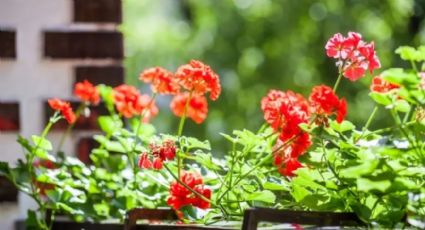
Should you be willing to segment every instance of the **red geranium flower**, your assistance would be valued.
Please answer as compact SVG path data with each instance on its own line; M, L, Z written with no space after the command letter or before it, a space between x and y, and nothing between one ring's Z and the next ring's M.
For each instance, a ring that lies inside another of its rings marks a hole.
M199 196L195 194L184 186L176 181L173 181L170 186L170 196L167 201L167 204L173 208L174 210L178 210L182 207L189 205L191 205L202 209L206 209L210 207L210 202L206 201ZM183 172L181 175L180 180L189 187L209 200L211 197L211 190L204 187L203 181L200 175L195 173Z
M372 73L374 69L380 68L380 63L379 59L376 54L374 44L373 42L369 43L364 42L360 34L353 32L349 32L347 37L345 37L340 34L336 34L329 40L325 46L327 56L338 59L337 65L343 73L345 77L352 81L357 80L365 75L366 70L368 70Z
M290 143L285 142L280 139L277 140L276 144L273 148L274 164L278 167L278 171L285 176L293 176L292 172L302 166L297 160L300 155L304 154L305 151L310 147L312 143L311 143L309 135L305 132L301 132L300 134L296 136L295 140Z
M380 76L375 76L372 80L372 84L371 84L370 88L372 92L381 93L386 93L392 90L400 88L400 86L389 82L385 80Z
M186 112L186 116L190 118L198 124L202 123L206 118L207 117L208 109L208 105L207 100L205 96L194 94L192 94L192 96L188 104L188 106ZM174 97L171 102L170 107L172 111L175 115L180 117L183 116L183 115L185 111L185 107L190 94L188 92L184 92L175 96Z
M155 102L149 95L145 94L144 94L140 96L140 103L142 107L143 122L147 123L148 122L159 113L159 110Z
M83 101L86 102L96 105L100 102L100 95L98 91L95 86L92 85L89 81L85 80L82 82L76 83L74 89L74 94Z
M300 123L307 122L309 117L308 108L308 102L302 95L289 91L284 92L276 90L272 90L261 100L261 106L266 122L270 124L272 128L276 131L280 131L285 130L288 135L291 136L299 130L298 126ZM288 130L291 130L288 134Z
M152 162L149 158L148 153L142 153L139 158L138 164L139 168L146 169L151 169L153 167Z
M178 81L183 88L194 93L198 95L203 95L209 92L210 94L209 96L211 100L216 100L219 96L221 92L221 87L218 75L207 65L199 61L195 60L191 60L189 64L183 65L179 67L175 75Z
M163 94L177 94L180 90L180 86L177 81L173 73L161 67L153 67L155 68L150 68L142 72L139 79L145 82L146 83L152 83L151 88L153 92Z
M337 122L341 123L345 119L347 109L347 105L345 99L339 99L337 95L334 93L333 89L327 86L323 85L319 85L314 87L311 94L309 98L311 106L312 112L320 116L329 116L335 113Z
M139 159L139 163L138 164L140 168L145 169L149 169L153 167L153 168L158 170L162 169L163 165L163 162L169 160L173 160L176 154L176 146L173 140L166 140L161 144L163 145L158 145L153 143L149 145L149 147L150 155L146 152L141 154ZM149 160L149 155L153 157L153 161Z
M39 168L42 167L48 169L55 169L59 167L56 164L50 160L46 160L36 159L35 161L34 159L33 165L35 168Z
M282 163L276 166L278 166L278 172L283 176L293 177L296 170L303 167L301 163L299 162L297 158L293 158L289 157L290 158L285 158L279 161ZM280 156L276 156L275 159L278 158L280 158ZM276 163L276 160L275 161Z
M304 97L291 91L283 92L275 90L271 90L266 97L262 98L261 105L265 119L275 131L280 132L279 138L273 150L275 162L274 162L281 174L287 176L293 176L292 172L301 166L297 159L301 155L312 145L309 134L300 129L299 125L303 123L308 123L309 117L309 103Z
M144 115L144 120L145 122L159 113L154 101L153 101L150 96L146 95L140 95L139 91L135 87L127 85L121 85L114 88L114 97L115 105L120 114L127 118L130 118L135 115Z
M72 109L72 108L68 102L65 102L59 99L53 98L55 99L49 99L48 102L49 105L53 110L60 111L62 115L67 121L70 124L74 123L76 119L76 117Z

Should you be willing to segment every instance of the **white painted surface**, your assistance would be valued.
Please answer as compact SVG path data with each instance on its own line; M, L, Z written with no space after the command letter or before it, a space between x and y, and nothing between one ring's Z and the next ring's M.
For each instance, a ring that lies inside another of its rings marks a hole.
M8 27L16 29L17 35L17 60L9 61L0 60L0 101L19 101L20 107L21 135L28 137L33 134L39 134L43 128L43 101L52 97L71 98L72 72L72 63L64 61L52 61L43 59L42 48L43 48L42 33L43 29L61 26L67 26L71 23L72 1L68 0L0 0L0 27ZM13 229L13 223L16 218L23 218L28 208L34 206L29 197L19 194L19 205L9 204L0 204L0 229ZM17 133L0 133L0 161L15 162L18 158L23 157L22 150L15 141ZM72 145L69 141L65 147L68 152L73 152ZM58 132L51 139L58 140Z

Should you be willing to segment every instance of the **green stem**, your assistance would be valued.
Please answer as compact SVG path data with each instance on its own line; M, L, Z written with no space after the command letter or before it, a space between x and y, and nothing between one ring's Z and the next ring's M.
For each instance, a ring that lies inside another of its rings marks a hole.
M186 102L184 109L184 111L179 123L179 126L177 136L181 136L183 131L184 125L186 118L188 108L189 104L190 101L192 97L193 91L190 91L188 99Z
M414 61L412 60L410 60L411 65L413 69L417 74L418 72L418 70L416 65Z
M340 69L339 74L337 80L333 88L333 90L336 94L336 91L339 85L343 75L343 73Z
M232 148L232 152L231 157L232 157L231 161L231 164L229 176L228 188L231 188L232 186L232 182L234 166L236 162L235 160L236 156L235 157L236 151L235 152L236 148L236 142L233 142ZM227 199L229 199L229 192L228 195Z
M69 125L68 126L65 132L62 136L59 143L57 150L57 154L58 153L60 152L66 138L68 136L75 125L76 122L73 123ZM84 108L85 110L86 105L85 103L81 103L77 109L75 115L76 113L76 121L78 120L82 112Z
M41 216L40 222L42 226L41 227L47 230L49 229L46 222L45 221L45 205L41 200L37 191L37 189L34 183L30 183L31 189L31 196L36 202L38 204ZM35 178L33 179L36 180L36 175L35 175L33 163L36 151L37 151L40 146L41 141L40 141L28 156L28 160L27 169L31 178ZM55 114L50 118L48 123L44 129L41 135L41 140L44 140L53 125L59 118L59 112L55 112Z
M186 115L188 108L190 100L191 100L193 91L190 91L188 99L186 102L184 109L184 111L179 123L179 126L177 136L178 138L181 137L183 131L184 125L186 119ZM181 159L179 152L178 151L176 158L177 161L178 177L180 177L181 165L182 164Z
M250 169L249 171L242 175L237 178L233 184L233 188L236 185L246 177L250 174L256 169L264 164L268 162L272 159L273 154L277 152L291 143L300 135L296 135L292 137L283 144L273 151L272 152L272 153L268 155ZM219 201L229 192L231 188L227 188L221 195L217 200L218 201Z
M323 140L323 138L321 142L321 143L323 151L323 156L327 165L329 169L333 175L337 180L342 185L347 188L348 191L358 200L360 200L356 194L347 186L349 185L345 185L333 167L328 160L326 156L327 154L326 146Z
M388 128L379 129L371 132L367 135L366 136L366 137L373 134L380 134L391 131L394 129L399 128L397 127L386 127ZM417 121L409 121L411 122L403 123L405 124L400 127L404 128L408 127L417 123Z
M376 114L378 111L378 107L376 104L366 123L362 130L362 132L360 136L359 136L355 142L361 139L362 138L369 127Z
M137 146L140 129L142 125L140 124L142 124L147 112L148 112L150 107L154 101L156 97L157 93L153 93L150 101L147 106L143 111L139 118L139 122L136 128L135 133L135 138L133 146L131 150L131 152L129 152L128 156L130 160L132 169L133 169L133 173L134 177L133 184L134 189L136 189L138 188L137 179L138 165L134 162L137 157L137 152L135 155L136 148Z

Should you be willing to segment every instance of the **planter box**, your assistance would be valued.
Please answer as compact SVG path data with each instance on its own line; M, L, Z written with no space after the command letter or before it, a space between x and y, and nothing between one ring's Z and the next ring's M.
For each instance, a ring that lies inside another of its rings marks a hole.
M55 220L52 226L52 230L83 230L81 229L88 230L123 230L124 226L123 224L115 223L93 223L87 222L79 223L69 220ZM17 221L15 227L16 230L26 230L25 225L25 221Z
M148 209L136 208L128 212L124 224L114 223L91 223L87 222L81 223L77 223L69 220L57 218L53 224L53 230L144 230L231 230L235 229L250 230L256 230L261 222L280 224L273 229L294 229L293 223L308 227L336 227L337 230L341 227L365 227L364 223L353 213L314 212L304 211L280 210L265 208L257 208L247 209L244 214L242 226L224 226L212 225L208 226L202 225L180 224L165 224L161 223L157 224L137 224L137 220L164 221L178 221L174 211L170 209ZM24 221L18 221L16 224L16 230L25 230L25 225Z

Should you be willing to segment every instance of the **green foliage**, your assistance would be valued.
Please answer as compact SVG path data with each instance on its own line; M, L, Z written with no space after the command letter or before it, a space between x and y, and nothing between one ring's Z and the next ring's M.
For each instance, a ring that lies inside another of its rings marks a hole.
M48 229L47 222L44 217L49 209L57 213L65 213L76 221L100 221L111 218L123 220L127 211L136 207L155 208L166 206L174 185L181 185L178 195L186 193L185 201L201 199L212 207L201 211L195 201L179 209L184 222L210 223L218 221L240 221L246 208L262 206L287 209L341 212L355 212L367 225L388 228L402 225L405 218L411 226L420 228L424 225L425 179L425 117L423 80L415 65L425 61L422 57L423 48L416 49L404 47L397 50L401 58L412 62L412 69L392 68L381 73L384 80L398 85L398 88L386 93L372 92L370 96L382 110L375 110L363 127L347 120L338 122L320 113L311 114L310 121L300 125L300 132L306 132L313 143L302 156L297 156L304 166L293 170L293 175L277 170L276 166L286 170L292 157L292 144L298 140L292 138L280 146L277 142L280 137L278 131L264 125L256 132L245 129L235 129L229 134L220 133L228 146L229 152L223 157L216 157L209 141L189 136L178 136L156 132L155 126L141 122L141 114L130 119L124 119L115 112L111 87L101 85L97 87L109 111L109 115L100 116L98 122L102 132L93 136L99 145L90 155L92 165L87 165L75 158L53 152L53 144L45 137L56 120L55 114L40 136L32 135L30 140L19 135L18 140L24 150L25 158L12 167L0 161L0 175L9 179L21 191L33 198L38 205L38 212L28 211L27 228L32 229ZM394 120L390 127L374 130L369 126L376 111L381 111ZM178 176L186 171L202 176L186 183ZM197 189L212 189L211 197L200 196ZM249 55L241 59L241 65L249 65L255 62ZM254 56L261 52L251 47L247 52ZM249 70L239 70L248 75L254 74L256 67ZM244 12L254 17L260 17L255 10ZM273 12L272 8L263 5L265 11Z
M425 40L422 26L413 30L412 25L420 25L417 14L423 7L423 2L410 0L399 1L395 0L383 2L379 0L365 1L348 0L344 1L326 0L320 1L244 0L209 0L205 1L187 0L178 1L170 0L157 1L153 0L125 0L123 5L124 17L121 27L125 38L126 58L124 62L126 69L126 81L134 85L141 85L138 79L140 71L153 66L162 66L174 72L180 64L186 63L191 59L198 59L210 64L220 76L223 88L219 103L210 103L209 116L204 127L189 124L188 135L210 140L218 155L227 152L225 140L215 134L219 132L231 133L233 129L245 129L254 130L261 125L260 104L261 97L270 89L280 88L305 93L314 85L321 83L332 85L336 80L334 63L327 60L324 48L327 38L338 32L360 31L365 39L375 41L377 52L383 66L396 66L403 63L397 58L393 58L393 50L403 44L421 45ZM369 114L364 111L373 109L373 103L367 99L370 75L354 85L347 81L340 82L345 90L340 92L348 101L349 119L358 127L366 122ZM159 130L169 130L177 124L170 113L160 113L158 118L153 121ZM377 128L382 128L391 124L391 117L379 114L373 124ZM377 71L372 75L377 75L381 71ZM164 105L163 110L169 109Z

